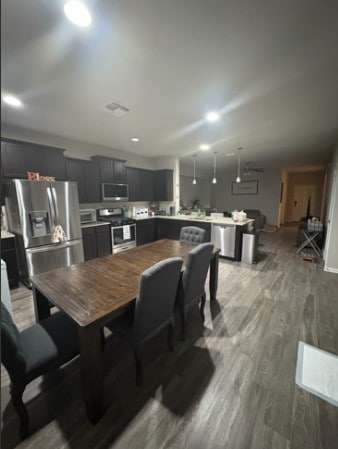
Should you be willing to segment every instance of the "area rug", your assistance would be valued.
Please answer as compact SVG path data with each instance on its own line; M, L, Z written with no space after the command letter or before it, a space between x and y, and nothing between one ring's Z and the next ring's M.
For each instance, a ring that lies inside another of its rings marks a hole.
M300 341L299 343L298 350L296 373L296 382L300 387L337 407L338 407L338 356L319 349Z

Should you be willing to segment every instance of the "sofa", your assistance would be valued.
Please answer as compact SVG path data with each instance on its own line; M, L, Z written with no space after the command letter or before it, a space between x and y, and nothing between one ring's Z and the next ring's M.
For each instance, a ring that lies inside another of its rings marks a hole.
M262 214L260 210L254 209L244 209L244 211L247 215L247 218L254 219L254 227L256 230L260 230L263 229L263 228L266 223L266 219L265 215Z

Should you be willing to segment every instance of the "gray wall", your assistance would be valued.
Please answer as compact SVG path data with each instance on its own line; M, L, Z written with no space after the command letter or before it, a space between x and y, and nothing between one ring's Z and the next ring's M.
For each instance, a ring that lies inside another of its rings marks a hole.
M266 216L268 224L278 224L278 218L280 197L282 169L266 169L264 173L255 173L249 177L242 178L242 181L258 180L258 195L232 195L232 183L236 177L235 171L227 172L222 172L217 175L217 185L211 185L211 207L216 207L219 212L246 209L259 209Z
M201 203L204 208L210 208L210 192L211 184L210 180L200 178L196 178L198 184L192 185L193 177L182 175L180 175L180 201L181 205L190 205L197 195L200 199Z

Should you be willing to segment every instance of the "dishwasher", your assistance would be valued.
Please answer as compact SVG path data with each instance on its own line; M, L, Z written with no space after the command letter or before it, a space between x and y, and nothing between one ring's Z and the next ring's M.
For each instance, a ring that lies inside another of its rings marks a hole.
M236 230L236 225L227 225L214 223L211 227L211 243L213 243L215 247L220 249L220 256L228 257L231 258L235 258L235 252Z

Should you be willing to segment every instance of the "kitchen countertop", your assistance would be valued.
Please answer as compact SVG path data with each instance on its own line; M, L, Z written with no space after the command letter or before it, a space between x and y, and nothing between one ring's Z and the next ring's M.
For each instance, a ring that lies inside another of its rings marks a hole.
M11 238L15 237L15 235L7 231L1 230L1 239Z
M110 225L110 222L100 221L96 221L98 222L85 223L81 224L81 228L93 227L95 226Z
M214 217L206 216L184 215L167 216L161 215L156 215L158 216L137 219L137 221L147 220L155 218L164 219L178 220L185 221L192 221L224 225L228 225L243 226L248 224L254 222L254 219L247 219L242 222L237 222L233 221L231 217Z

